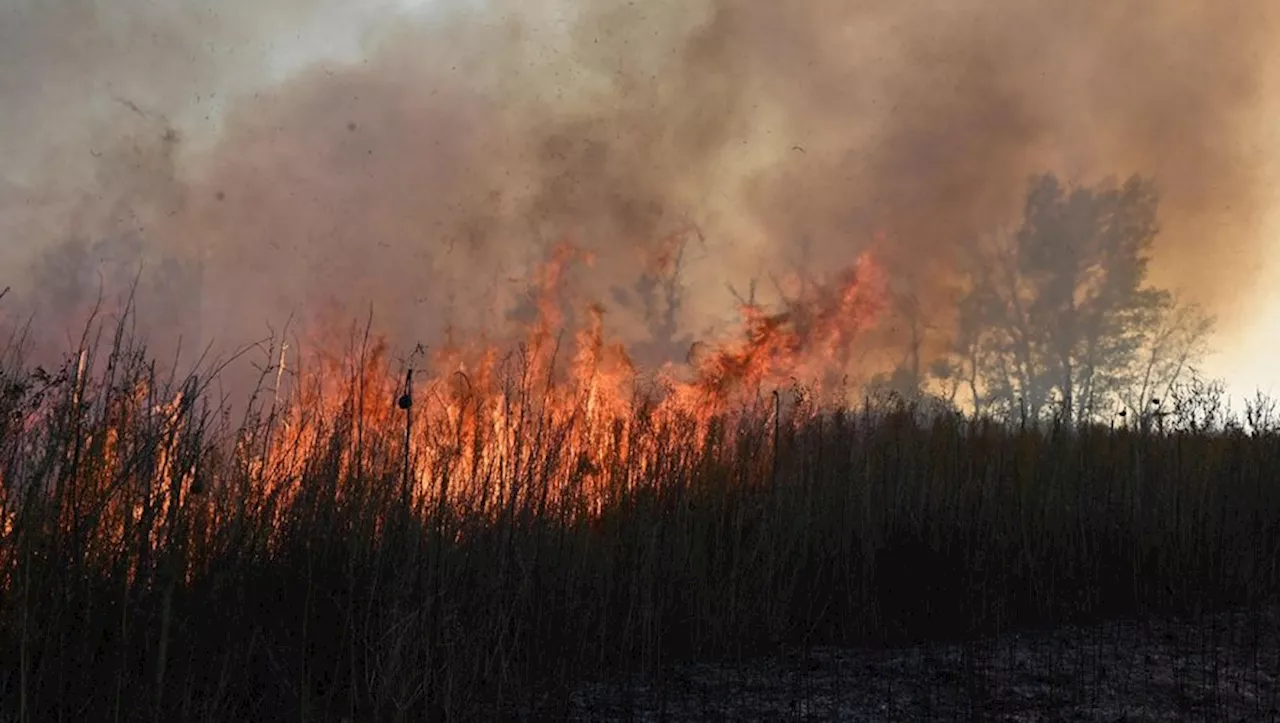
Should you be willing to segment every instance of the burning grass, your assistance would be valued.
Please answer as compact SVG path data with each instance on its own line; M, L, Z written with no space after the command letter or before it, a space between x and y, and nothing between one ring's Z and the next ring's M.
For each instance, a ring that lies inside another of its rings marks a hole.
M267 350L259 387L234 418L210 394L217 369L165 380L120 325L112 340L84 347L55 373L8 363L0 378L0 718L19 721L91 716L121 720L422 720L564 715L573 682L607 672L651 674L682 660L737 657L787 648L975 636L1019 626L1268 603L1280 588L1280 435L1264 426L1140 432L1099 427L1014 428L887 399L849 408L827 387L773 391L816 355L838 355L856 326L831 323L875 303L858 290L865 271L791 315L750 315L746 340L707 353L687 378L668 372L642 384L622 349L605 344L597 315L565 349L545 326L512 355L445 349L419 370L390 363L386 347L367 337L348 355L286 370L278 347Z

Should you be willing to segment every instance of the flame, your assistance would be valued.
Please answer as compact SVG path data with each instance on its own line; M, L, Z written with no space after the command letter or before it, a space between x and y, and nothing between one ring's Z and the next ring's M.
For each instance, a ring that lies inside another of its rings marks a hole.
M469 337L451 331L440 346L395 360L386 339L370 332L338 354L331 326L316 326L308 353L281 345L268 354L277 362L265 371L250 423L236 427L225 454L212 453L210 413L195 377L166 394L146 370L109 389L87 384L86 354L73 361L68 400L98 416L85 442L96 467L78 470L89 493L81 503L104 511L93 549L114 550L145 527L148 546L159 551L176 528L207 537L231 513L215 504L190 504L205 488L257 485L250 512L278 531L290 523L284 516L319 484L356 484L372 470L400 469L408 500L416 506L448 504L491 518L526 504L572 516L595 516L607 503L688 466L686 455L717 454L743 425L759 423L761 410L779 425L778 408L760 405L769 392L788 385L808 384L810 398L842 403L840 381L850 365L859 333L874 324L886 293L886 275L869 252L829 283L797 283L780 310L744 302L739 330L726 338L702 343L688 364L640 370L619 341L609 337L605 305L570 303L566 290L572 266L592 264L591 256L567 242L556 245L530 278L534 316L513 349L485 336ZM10 535L19 504L8 496L18 485L0 481L0 535ZM46 442L36 430L56 423L56 413L42 422L20 418L14 424L32 446ZM66 509L59 524L72 525L83 509ZM130 576L149 574L140 556ZM136 491L134 495L116 495L122 484ZM811 405L793 413L810 414L818 407Z
M716 405L723 404L730 395L741 389L755 390L766 383L781 384L801 378L810 383L830 383L828 371L846 369L856 335L873 321L882 308L887 278L868 253L863 253L854 267L844 272L833 287L810 287L783 312L769 313L755 303L742 304L741 310L745 321L745 338L717 349L697 360L696 391Z
M565 332L564 288L570 267L577 262L589 266L593 259L568 242L557 244L530 278L536 312L515 352L503 354L498 343L481 338L465 345L451 332L442 346L430 353L426 379L412 390L412 409L401 413L391 402L406 391L388 362L386 341L379 338L359 360L324 355L314 373L305 375L265 456L283 457L287 479L299 476L298 461L288 462L290 452L314 449L328 431L318 421L356 412L360 427L386 431L405 424L409 448L405 463L411 466L416 495L430 497L449 487L451 501L487 505L523 494L516 482L534 474L549 481L545 504L555 505L568 490L583 491L598 504L652 476L665 441L678 437L697 446L709 443L712 434L729 434L738 416L771 389L804 383L817 396L837 402L858 334L874 323L884 304L887 276L869 252L829 284L805 284L780 310L772 311L757 303L743 303L740 333L718 343L704 343L687 368L667 366L649 375L636 367L623 344L606 336L607 309L597 302L585 305L580 326L569 336ZM340 455L340 473L349 472L354 463L349 454ZM502 489L475 489L501 479Z

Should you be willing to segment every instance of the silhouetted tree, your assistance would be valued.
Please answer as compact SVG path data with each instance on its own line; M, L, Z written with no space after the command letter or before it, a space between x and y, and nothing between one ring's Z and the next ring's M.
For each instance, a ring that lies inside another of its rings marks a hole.
M1182 302L1171 294L1163 292L1153 307L1150 321L1141 328L1140 343L1132 364L1116 389L1117 396L1128 417L1146 424L1156 410L1156 400L1175 398L1177 390L1214 383L1200 377L1197 363L1208 352L1208 340L1213 328L1213 319L1198 306Z
M1021 225L1013 234L1000 234L975 257L967 293L958 305L958 325L947 364L935 366L952 386L967 386L977 411L1030 420L1053 416L1072 423L1099 418L1121 404L1137 409L1157 390L1169 387L1201 357L1213 322L1196 307L1177 303L1169 292L1146 284L1152 244L1157 233L1158 193L1150 181L1136 176L1119 186L1107 182L1095 187L1065 186L1051 173L1030 182Z
M935 361L930 368L925 368L926 354L925 345L927 337L934 329L926 320L926 316L915 293L908 290L891 294L890 302L894 321L893 332L903 335L903 355L890 371L874 375L868 385L872 392L885 392L907 400L920 400L931 395L926 385L931 371L934 376L941 376L938 370L948 371L941 366L946 360ZM952 385L937 396L949 406L953 406L956 391L953 379Z

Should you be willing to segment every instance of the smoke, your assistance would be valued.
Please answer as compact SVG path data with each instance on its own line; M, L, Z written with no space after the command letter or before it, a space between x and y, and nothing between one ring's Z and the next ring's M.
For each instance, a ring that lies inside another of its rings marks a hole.
M449 326L494 330L529 302L525 280L552 244L570 239L593 258L572 277L581 302L603 300L610 329L643 343L666 308L644 294L675 242L684 240L677 328L690 337L715 332L754 278L767 296L773 277L828 277L869 248L943 339L957 274L975 240L1016 220L1028 176L1046 170L1082 182L1138 173L1155 177L1164 197L1155 273L1232 324L1246 311L1237 295L1259 265L1264 198L1259 166L1267 89L1277 81L1270 47L1280 34L1280 10L1265 0L1107 3L1054 0L736 2L729 0L443 2L412 13L390 3L360 14L338 2L5 2L0 43L0 218L2 269L49 266L50 250L70 239L130 239L127 257L169 274L199 264L199 338L238 344L292 314L321 323L363 317L368 312L401 343L436 339ZM52 293L47 271L2 279L34 297ZM172 294L193 293L194 281L153 294L152 305L173 311ZM341 48L307 63L309 45Z

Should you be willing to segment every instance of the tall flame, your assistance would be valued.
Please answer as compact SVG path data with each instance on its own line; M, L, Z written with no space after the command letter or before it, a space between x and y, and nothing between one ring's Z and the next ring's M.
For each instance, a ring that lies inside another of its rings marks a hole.
M730 432L743 411L777 388L803 383L818 397L837 403L859 332L873 325L884 304L887 276L868 251L829 284L804 284L781 310L770 310L753 300L741 304L741 329L728 339L701 344L686 368L670 364L651 371L638 369L622 344L606 335L606 308L599 303L586 304L581 325L565 341L564 284L570 264L591 264L591 258L567 242L556 245L531 278L537 312L516 350L504 354L496 341L459 342L453 335L427 358L426 381L416 386L408 409L398 413L391 401L405 391L388 359L387 343L377 339L357 354L324 356L297 380L292 402L261 455L288 470L280 479L298 479L300 458L290 460L291 450L311 450L330 430L318 422L351 413L362 428L384 431L406 423L407 457L418 495L433 496L448 487L454 500L486 504L521 494L520 479L547 479L543 504L556 505L566 489L585 490L597 502L628 488L664 463L656 453L673 434L697 445L709 443L712 435ZM350 470L360 450L346 448L338 456L343 470ZM485 485L498 479L511 488L494 490Z

